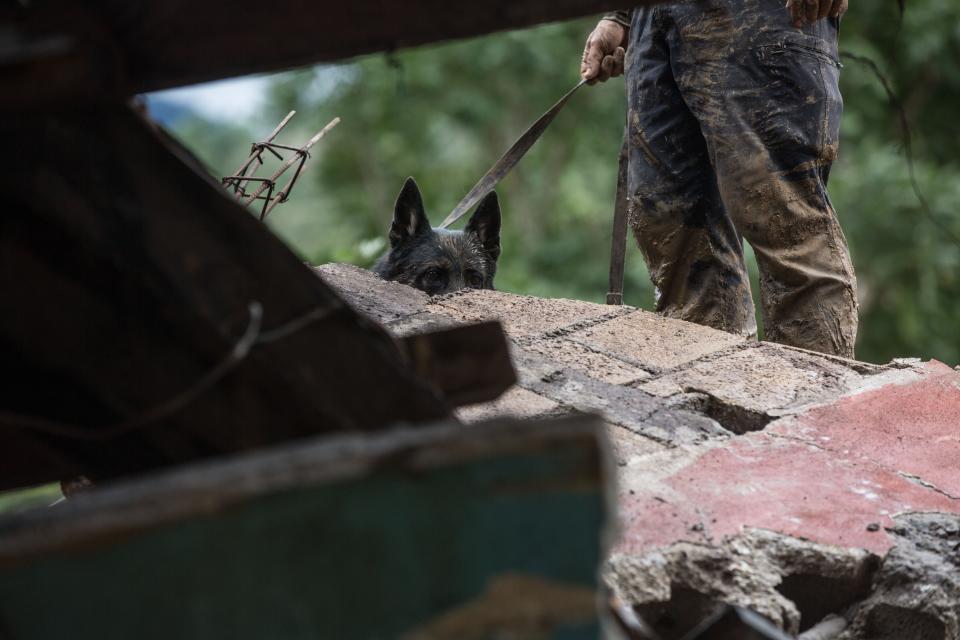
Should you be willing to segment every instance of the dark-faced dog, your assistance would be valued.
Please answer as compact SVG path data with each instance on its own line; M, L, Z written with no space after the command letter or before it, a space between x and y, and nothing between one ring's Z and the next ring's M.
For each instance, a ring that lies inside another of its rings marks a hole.
M382 278L410 285L431 295L438 295L466 288L492 289L500 250L500 237L501 218L499 202L495 193L491 193L482 200L463 231L453 231L431 227L426 215L420 191L415 181L408 177L397 199L389 234L390 250L375 263L374 271Z

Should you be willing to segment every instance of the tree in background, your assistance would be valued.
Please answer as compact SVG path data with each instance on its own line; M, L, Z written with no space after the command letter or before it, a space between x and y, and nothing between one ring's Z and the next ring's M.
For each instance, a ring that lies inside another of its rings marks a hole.
M384 248L394 198L408 174L419 181L432 222L437 225L476 181L529 124L576 82L583 39L596 21L589 19L417 49L278 75L272 81L268 103L252 127L214 125L194 118L180 122L175 131L223 176L245 157L250 140L263 136L289 109L298 109L294 141L338 115L344 120L319 146L306 177L290 201L271 214L270 225L310 262L346 261L369 266ZM876 77L864 66L848 61L842 78L846 107L841 156L832 174L831 194L850 242L860 282L862 311L858 358L880 362L908 354L957 363L960 359L960 249L951 236L960 236L960 123L954 113L960 100L960 34L952 0L913 1L901 25L894 2L882 9L854 7L842 27L842 47L878 60L899 92L913 127L917 178L939 223L928 219L911 188L897 117ZM513 173L498 188L504 210L503 253L497 285L511 292L604 301L617 157L626 109L622 82L615 81L582 90ZM639 250L628 251L626 297L629 304L650 309L653 294Z

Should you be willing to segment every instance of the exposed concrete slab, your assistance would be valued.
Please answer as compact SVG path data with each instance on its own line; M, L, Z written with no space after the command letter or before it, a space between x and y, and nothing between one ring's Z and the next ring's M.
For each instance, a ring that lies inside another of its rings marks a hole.
M716 447L647 491L635 488L633 494L621 492L620 501L624 530L619 549L636 554L683 540L717 544L723 537L740 533L746 527L761 528L836 546L862 548L882 555L892 543L881 527L891 525L893 514L913 510L947 511L960 509L947 498L875 466L853 464L810 446L757 434L734 440L729 446ZM623 486L637 486L627 478ZM633 471L628 466L623 472L628 475Z
M563 337L532 341L527 341L525 348L559 364L582 372L594 379L611 384L622 385L640 382L650 378L651 374L637 367L595 351L581 344Z
M556 402L521 387L515 387L503 394L497 401L459 408L454 414L464 423L471 423L484 421L502 417L509 417L529 419L555 414L561 411L560 405Z
M894 384L860 393L771 426L767 433L799 439L854 460L880 465L916 483L938 491L960 502L960 374L939 362L926 365L928 376L908 384Z
M727 437L729 433L713 420L694 412L671 407L659 399L634 388L608 384L592 378L578 371L562 367L557 363L543 358L522 348L514 350L514 363L517 368L520 386L552 399L565 406L584 412L600 412L608 421L626 428L636 433L662 443L673 445L701 443L710 439Z
M356 266L344 264L328 264L314 268L318 275L352 306L369 317L382 323L390 322L417 312L423 309L429 300L429 296L414 288L379 278L376 274Z
M614 460L618 466L636 465L641 464L655 455L662 454L671 450L668 446L617 425L607 423L607 432Z
M704 356L741 344L745 344L745 338L690 323L666 318L641 310L635 310L617 318L573 332L568 337L600 352L609 354L651 372L657 373L686 364Z
M403 337L434 331L446 329L463 324L448 316L424 311L420 311L385 323L385 327L396 336Z
M760 429L775 418L809 405L827 402L862 384L862 375L838 362L764 342L706 359L638 387L656 396L668 397L681 393L702 393L709 397L705 411L730 430L739 433Z
M463 290L457 293L430 299L428 311L446 314L463 322L498 319L504 324L506 332L512 337L519 338L556 332L578 324L621 315L626 312L620 307L614 307L579 301L562 299L544 299L527 296L522 296L496 291Z
M827 544L866 549L882 555L894 543L883 527L892 527L895 514L911 511L960 512L960 381L960 374L934 365L931 375L907 384L893 384L850 396L802 415L781 420L761 432L719 443L653 484L647 470L628 466L622 471L621 502L625 527L621 547L636 552L680 540L716 540L739 533L744 527L762 528Z

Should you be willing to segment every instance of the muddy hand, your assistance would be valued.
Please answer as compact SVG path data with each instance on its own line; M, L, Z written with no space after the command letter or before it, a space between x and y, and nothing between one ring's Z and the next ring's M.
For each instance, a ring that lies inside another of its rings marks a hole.
M838 18L844 15L848 7L848 0L787 0L786 7L793 21L795 27L800 28L807 24L812 24L821 19L828 17Z
M580 74L582 78L592 85L598 81L603 82L612 77L622 75L624 68L625 49L628 29L620 24L611 20L601 20L587 39L582 60Z

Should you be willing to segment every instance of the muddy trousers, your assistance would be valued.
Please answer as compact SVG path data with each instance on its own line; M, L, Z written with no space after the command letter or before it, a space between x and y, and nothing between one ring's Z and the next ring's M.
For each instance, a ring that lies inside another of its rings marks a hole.
M838 88L837 21L826 19L800 30L791 26L783 0L702 0L634 10L626 70L628 104L629 194L630 221L654 283L658 313L746 335L756 332L755 314L743 252L743 239L750 243L758 260L763 324L766 340L852 358L858 319L855 278L848 247L825 187L837 152L842 101Z

